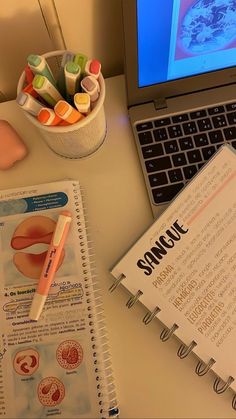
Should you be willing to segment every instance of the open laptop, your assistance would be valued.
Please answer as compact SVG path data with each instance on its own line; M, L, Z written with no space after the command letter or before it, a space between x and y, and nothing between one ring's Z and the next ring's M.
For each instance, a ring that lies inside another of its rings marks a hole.
M125 51L125 66L128 108L139 156L154 217L158 216L175 196L222 144L229 143L236 149L236 2L232 0L123 0L123 12Z

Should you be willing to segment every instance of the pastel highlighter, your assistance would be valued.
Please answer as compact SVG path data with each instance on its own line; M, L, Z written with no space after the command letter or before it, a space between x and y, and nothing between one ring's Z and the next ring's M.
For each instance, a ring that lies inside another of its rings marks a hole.
M40 250L40 244L49 245L56 225L55 221L45 216L30 216L18 225L13 234L11 241L11 247L16 251L13 256L13 262L17 270L27 277L33 279L38 279L41 273L46 256L48 250L44 251ZM63 261L65 253L63 249L57 268L59 268ZM35 246L39 246L37 251L33 253L31 249Z
M61 101L58 101L54 108L56 115L70 124L76 123L77 122L84 118L84 115L83 115L69 104L69 103L63 100L59 100Z
M49 126L62 125L69 125L68 122L67 122L62 119L57 115L55 113L52 109L46 108L42 108L39 112L37 116L38 121L43 125Z
M23 141L19 135L7 120L0 120L0 170L6 170L10 168L18 161L22 160L27 154L27 149Z

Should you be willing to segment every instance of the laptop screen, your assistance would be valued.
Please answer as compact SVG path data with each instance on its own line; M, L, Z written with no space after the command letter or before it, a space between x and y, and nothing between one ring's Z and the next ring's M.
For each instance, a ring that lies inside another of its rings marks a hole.
M200 74L235 66L236 62L236 0L137 0L138 79L139 88Z

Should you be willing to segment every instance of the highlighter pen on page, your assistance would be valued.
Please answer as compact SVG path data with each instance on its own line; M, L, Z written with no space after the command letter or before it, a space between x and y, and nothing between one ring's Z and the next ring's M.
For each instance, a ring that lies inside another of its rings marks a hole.
M46 60L43 56L31 54L31 55L28 56L27 61L30 68L34 74L38 74L47 77L48 80L54 85L56 85L56 82L49 66Z
M88 93L76 93L74 96L74 103L78 111L83 114L87 115L90 111L90 97Z
M82 79L81 84L82 89L84 92L89 94L91 102L95 102L99 97L100 87L98 82L95 77L91 76L87 76Z
M52 282L54 278L60 257L62 252L72 219L70 211L62 211L58 219L55 230L52 237L47 253L36 291L34 295L31 307L29 316L31 320L38 320L39 318L47 298L50 288Z
M83 115L78 111L72 107L69 103L64 100L61 100L55 105L54 110L57 115L64 120L70 124L73 124L84 118L84 115Z
M63 55L62 58L59 71L59 75L57 81L57 85L58 89L62 96L66 98L66 90L65 81L64 68L67 62L72 61L73 61L74 57L74 54L70 52L66 51Z
M95 77L97 80L101 72L101 64L98 60L92 59L94 60L88 60L85 66L85 74L88 75Z
M34 79L33 80L33 87L36 92L50 105L51 105L53 108L58 101L63 99L63 98L58 91L50 81L44 76L39 75L35 75Z
M48 126L61 126L69 125L67 122L62 119L57 115L55 113L53 109L48 109L50 108L43 107L39 112L37 116L38 121L43 125Z
M66 88L67 95L72 96L79 90L79 85L81 73L81 69L79 65L71 61L65 65L64 71Z
M43 105L28 93L22 92L20 92L17 96L16 101L20 107L24 110L28 112L34 116L38 116L37 115L41 109L42 109Z
M85 55L81 53L77 53L74 58L74 62L80 66L81 69L81 73L83 76L84 72L86 63L88 59L89 58Z

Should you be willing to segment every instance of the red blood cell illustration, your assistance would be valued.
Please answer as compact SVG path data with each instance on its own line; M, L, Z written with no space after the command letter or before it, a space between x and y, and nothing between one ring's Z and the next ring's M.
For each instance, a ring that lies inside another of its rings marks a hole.
M17 373L24 376L29 376L35 373L35 372L38 368L39 364L39 355L37 351L34 349L30 348L17 352L16 354L13 361L13 365L16 372Z
M56 222L48 217L44 216L30 216L18 225L11 239L11 247L16 251L26 249L35 244L49 244L51 240L53 232L55 229ZM16 252L13 257L13 262L18 270L20 272L25 276L34 279L39 279L47 252L45 251L38 254L28 252ZM63 249L57 268L58 269L61 265L63 261L65 253Z
M46 377L39 383L37 391L39 400L40 401L42 405L52 407L57 405L61 403L65 396L65 388L63 384L60 380L55 377Z
M56 353L56 357L58 362L61 367L65 369L70 370L77 368L82 362L83 358L83 350L81 345L77 341L73 340L66 340L61 343L58 347Z

